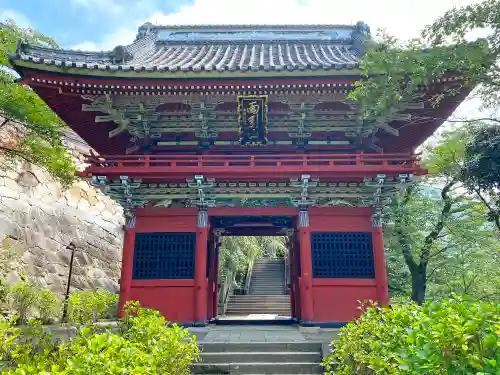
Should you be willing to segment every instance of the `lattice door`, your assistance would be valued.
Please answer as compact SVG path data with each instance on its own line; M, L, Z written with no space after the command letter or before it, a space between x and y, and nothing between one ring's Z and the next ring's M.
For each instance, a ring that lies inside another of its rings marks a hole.
M194 269L196 242L196 233L137 233L135 237L134 259L133 272L133 279L194 279Z
M374 278L374 264L372 238L371 232L312 232L311 237L312 265L314 278Z

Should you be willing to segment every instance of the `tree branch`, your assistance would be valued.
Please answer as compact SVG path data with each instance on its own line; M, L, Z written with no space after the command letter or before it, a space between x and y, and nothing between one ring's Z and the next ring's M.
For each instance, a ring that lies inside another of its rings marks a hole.
M492 214L495 224L500 231L500 216L496 210L492 207L486 199L487 198L484 198L479 189L474 189L475 192L483 203L488 209L491 214Z
M399 238L402 252L404 259L410 270L412 273L416 270L418 266L413 256L411 245L411 240L407 233L403 229L404 225L400 219L396 219L395 232ZM413 186L411 186L406 189L400 206L404 207L409 203L412 194L414 190Z
M429 257L428 258L430 259L443 253L451 248L451 246L446 246L444 247L438 251L434 252L436 253L429 254Z
M450 211L452 207L452 201L448 194L450 190L456 182L455 180L452 180L446 184L441 192L441 197L444 203L444 205L441 211L438 221L435 225L433 230L425 237L424 243L421 249L420 254L420 259L419 266L425 267L429 260L430 256L430 252L432 245L441 233L444 227L446 219L450 215Z

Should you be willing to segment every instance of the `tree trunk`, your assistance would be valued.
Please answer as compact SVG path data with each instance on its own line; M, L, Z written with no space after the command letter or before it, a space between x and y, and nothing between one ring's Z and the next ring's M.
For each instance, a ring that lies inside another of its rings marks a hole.
M421 305L424 303L426 294L427 278L427 267L421 264L415 269L411 272L412 286L412 290L411 299L418 304Z

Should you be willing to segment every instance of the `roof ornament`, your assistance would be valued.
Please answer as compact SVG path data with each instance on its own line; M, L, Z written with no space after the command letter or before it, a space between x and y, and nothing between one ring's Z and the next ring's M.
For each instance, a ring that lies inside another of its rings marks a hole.
M126 62L132 60L133 56L124 46L118 45L112 50L111 57L114 65L115 64L122 64Z
M371 37L371 33L370 28L367 24L362 21L360 21L356 23L356 32L362 36L366 38L370 38Z
M154 25L150 22L146 22L138 28L138 33L136 39L137 40L142 38L148 34L150 33L150 32L154 27Z

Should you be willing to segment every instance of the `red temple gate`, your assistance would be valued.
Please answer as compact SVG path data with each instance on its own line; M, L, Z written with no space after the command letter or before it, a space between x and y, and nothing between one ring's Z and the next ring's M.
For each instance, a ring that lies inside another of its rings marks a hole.
M389 300L382 231L383 210L396 192L427 171L421 169L414 151L441 123L434 119L447 117L467 93L463 91L452 99L446 97L439 108L433 108L425 99L426 94L460 87L460 78L451 75L429 87L419 102L397 104L389 117L370 122L360 120L358 106L345 98L360 75L358 64L370 38L369 28L362 22L353 25L241 26L141 26L135 43L106 52L87 52L51 49L21 44L12 62L25 84L29 84L94 150L80 176L91 179L94 185L124 206L126 220L119 307L129 300L138 300L144 306L157 308L171 321L189 324L204 324L217 316L218 286L218 249L221 235L285 235L289 237L290 302L294 319L304 324L339 325L358 317L358 300L374 300L386 305Z

